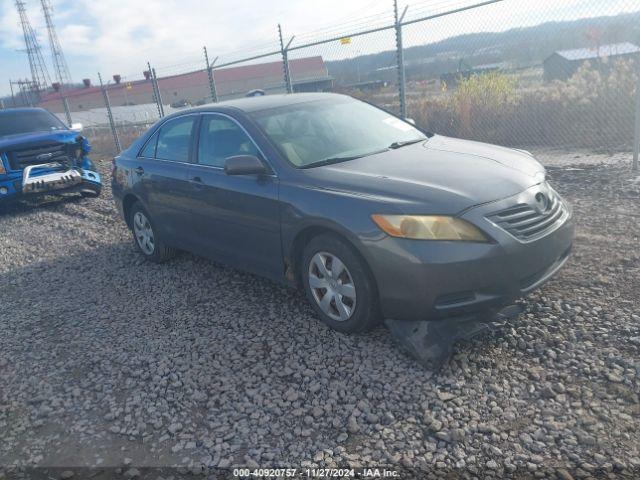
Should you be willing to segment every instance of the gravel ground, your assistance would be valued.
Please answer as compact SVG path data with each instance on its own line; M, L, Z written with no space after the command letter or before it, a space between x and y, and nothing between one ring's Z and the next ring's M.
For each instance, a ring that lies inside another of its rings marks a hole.
M317 321L301 293L184 253L166 265L146 264L134 250L130 236L115 212L108 187L100 199L56 201L42 206L13 208L0 217L0 465L0 478L19 475L25 466L60 467L51 478L86 478L80 467L100 466L91 475L159 478L141 467L180 465L171 475L214 472L216 467L386 466L401 471L403 478L454 477L580 478L637 477L639 470L640 281L639 216L640 183L631 181L629 155L612 156L575 152L569 155L544 152L554 186L574 205L578 226L574 255L558 276L525 300L525 312L517 323L501 332L459 344L451 361L437 374L426 371L400 352L384 328L366 335L346 336L331 331ZM100 163L108 183L107 161Z

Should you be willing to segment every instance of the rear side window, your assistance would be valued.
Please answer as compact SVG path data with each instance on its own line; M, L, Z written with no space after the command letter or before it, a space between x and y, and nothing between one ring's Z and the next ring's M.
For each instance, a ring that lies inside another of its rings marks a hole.
M157 139L159 134L155 133L148 142L142 151L141 150L140 156L148 158L155 158Z
M197 117L194 114L189 116L178 118L167 122L161 129L158 135L155 158L159 159L183 162L189 162L189 149L191 142L191 137L194 124Z
M232 156L239 155L250 155L259 156L258 151L254 144L242 128L233 121L228 118L217 115L203 115L200 129L198 153L198 164L220 167L224 167L225 159Z

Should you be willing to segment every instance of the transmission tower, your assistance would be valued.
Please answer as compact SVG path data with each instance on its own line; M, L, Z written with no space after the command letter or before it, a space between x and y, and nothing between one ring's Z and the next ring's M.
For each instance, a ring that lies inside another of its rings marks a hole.
M36 91L45 91L50 84L50 79L35 32L32 27L28 19L25 7L25 2L21 0L15 0L15 4L18 10L23 31L27 54L29 61L33 84Z
M55 29L52 19L53 8L51 4L50 0L41 0L41 3L46 23L51 51L56 78L61 86L67 85L71 85L72 81L69 69L62 51Z

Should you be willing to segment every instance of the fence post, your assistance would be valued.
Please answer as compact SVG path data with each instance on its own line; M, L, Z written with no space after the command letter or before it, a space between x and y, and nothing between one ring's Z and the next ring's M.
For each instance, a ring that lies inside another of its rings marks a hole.
M394 0L394 7L395 29L396 38L397 58L398 82L398 87L400 110L400 116L406 118L407 114L406 111L406 89L405 80L404 57L402 35L402 21L406 13L408 6L405 6L404 10L399 17L397 0Z
M212 64L209 63L208 53L205 45L203 48L204 52L205 60L208 76L210 89L212 100L214 103L218 101L213 70L213 65L217 62L218 57L215 58Z
M103 83L100 72L98 75L101 89L103 94L104 101L107 111L108 117L114 140L117 152L115 153L119 154L122 150L120 142L113 117L109 98L108 93Z
M633 172L640 173L640 163L639 159L640 153L640 61L637 68L638 76L636 90L636 101L635 124L634 146L633 167Z
M13 89L13 82L11 79L9 80L11 95L12 103L12 107L15 108L16 106L16 102Z
M156 90L155 82L152 75L151 67L149 62L147 62L149 78L152 88L152 94L153 100L156 104L156 106L158 113L159 118L161 118L161 113L160 106L158 102Z
M155 68L152 68L152 73L153 81L155 82L155 86L160 113L161 118L165 116L163 102L156 73Z
M156 104L157 109L159 118L163 118L163 111L160 98L155 79L154 71L151 66L149 61L147 63L149 75L149 78L151 82L152 88L153 99Z
M293 93L292 83L291 80L288 59L288 48L292 41L294 37L290 39L286 46L284 45L281 26L282 25L278 24L278 28L281 51L283 62L283 67L284 77L286 88L287 93Z
M65 115L67 122L67 123L70 127L72 123L72 120L68 102L61 89L61 96Z

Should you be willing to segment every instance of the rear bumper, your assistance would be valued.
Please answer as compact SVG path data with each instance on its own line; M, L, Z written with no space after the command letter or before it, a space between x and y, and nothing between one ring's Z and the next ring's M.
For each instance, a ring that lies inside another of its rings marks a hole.
M535 289L551 278L566 262L570 253L574 235L574 224L570 207L562 223L550 233L535 241L523 243L486 220L486 214L495 205L473 209L462 216L480 226L496 241L491 243L446 242L415 241L388 237L366 245L368 258L377 282L384 317L399 320L432 320L496 310Z

